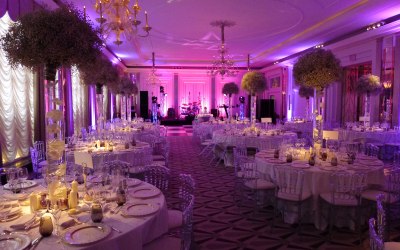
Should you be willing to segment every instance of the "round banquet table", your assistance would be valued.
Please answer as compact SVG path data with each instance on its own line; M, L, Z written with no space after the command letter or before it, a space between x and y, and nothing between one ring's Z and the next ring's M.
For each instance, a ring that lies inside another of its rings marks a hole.
M339 140L347 141L351 142L351 141L359 139L372 140L379 142L386 143L400 143L400 131L388 130L390 131L365 131L363 132L354 130L350 130L340 129L339 132Z
M312 200L307 209L311 212L312 216L309 217L316 227L322 230L327 226L327 222L320 220L320 215L323 211L319 207L318 198L321 193L330 193L330 176L336 171L344 171L351 174L361 171L367 173L367 184L383 185L384 180L383 162L374 158L369 159L364 155L362 160L356 158L354 165L349 165L339 160L339 165L336 167L331 167L329 162L317 161L316 166L309 166L306 161L300 161L296 160L291 163L287 163L282 160L274 159L272 150L263 150L256 154L255 159L257 165L257 169L260 173L268 176L273 179L274 177L273 166L290 166L302 169L304 171L303 194L311 194ZM295 223L297 215L295 212L291 214L285 214L285 222L290 223ZM345 226L352 227L352 225L340 222L340 226ZM371 166L366 165L368 161L371 162Z
M213 132L213 141L220 142L224 143L227 146L232 146L241 145L247 147L252 147L256 146L263 149L273 149L278 147L283 141L287 140L296 139L298 134L291 132L286 132L283 134L278 135L270 132L270 131L266 134L262 134L259 136L251 135L247 135L243 136L242 134L231 133L230 131L218 130Z
M50 237L43 238L37 246L36 250L55 249L120 249L141 250L143 245L159 237L168 231L168 218L166 202L161 190L158 195L154 197L143 199L134 198L128 195L126 204L141 203L152 204L158 208L155 213L139 217L125 217L121 215L121 212L113 214L110 210L105 209L103 221L100 224L113 227L122 232L117 232L112 229L110 234L106 237L97 242L84 245L73 246L66 243L53 233ZM29 235L32 240L40 236L38 226L36 226L21 233ZM0 222L0 231L5 230L13 230L9 227L18 222L19 218L8 222ZM151 188L159 191L158 189L147 183L143 182L139 185L131 188L129 192L133 192L138 189L147 188ZM29 201L20 201L23 214L30 214ZM42 186L39 185L25 190L26 193L44 190ZM88 212L82 212L77 215L78 218L86 218L90 224L90 213ZM60 219L60 223L71 219L67 213L63 212ZM1 190L0 195L9 197L10 191L6 190ZM62 235L68 230L73 230L76 225L60 231ZM82 205L82 200L79 204Z
M129 149L125 149L124 145L119 145L115 146L112 152L110 152L104 149L97 150L93 150L91 153L94 167L99 166L106 162L117 160L125 161L135 166L141 166L148 165L152 163L152 149L149 144L145 142L141 142L137 141L135 146L130 145ZM75 162L74 151L83 151L87 152L89 150L85 144L81 144L67 150L67 162Z

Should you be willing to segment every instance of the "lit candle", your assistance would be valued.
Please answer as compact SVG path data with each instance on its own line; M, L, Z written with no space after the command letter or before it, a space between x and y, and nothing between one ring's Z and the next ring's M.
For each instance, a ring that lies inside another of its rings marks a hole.
M84 6L84 18L86 21L86 6Z
M146 22L146 26L148 26L148 15L146 10L145 12Z

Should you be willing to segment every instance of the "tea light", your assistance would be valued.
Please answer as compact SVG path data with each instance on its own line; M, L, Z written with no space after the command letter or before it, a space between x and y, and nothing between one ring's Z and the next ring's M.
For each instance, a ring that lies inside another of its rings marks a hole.
M103 213L102 208L100 203L94 202L91 207L91 218L93 222L98 223L102 221L103 217Z
M51 215L47 212L40 218L39 233L44 237L46 237L51 236L51 235L53 231L53 224Z

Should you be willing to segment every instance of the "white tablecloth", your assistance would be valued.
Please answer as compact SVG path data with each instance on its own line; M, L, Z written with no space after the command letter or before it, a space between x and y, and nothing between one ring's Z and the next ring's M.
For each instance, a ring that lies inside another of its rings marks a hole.
M371 131L366 131L364 132L352 130L348 130L340 129L339 132L339 140L348 141L352 141L358 139L363 139L366 141L374 141L384 143L400 143L400 131L396 131L392 130L383 132Z
M326 222L320 220L320 214L321 212L319 207L318 198L321 193L330 193L330 177L335 172L320 169L321 163L317 163L316 165L309 168L303 169L305 174L304 176L303 189L303 193L312 193L312 198L311 205L309 209L311 209L311 222L313 222L317 228L324 229L326 226ZM260 173L268 175L272 178L274 177L273 168L274 164L269 162L271 158L266 158L262 155L266 153L262 151L256 155L255 159L257 164L257 169ZM367 184L373 184L382 185L384 181L383 162L381 166L374 166L369 169L367 175ZM295 214L291 214L293 215L286 216L285 219L287 223L294 223L297 219ZM358 171L351 169L347 169L346 172L351 173L355 173ZM339 163L339 167L348 167L347 163L341 165ZM283 163L283 165L291 166L289 164ZM327 165L327 162L323 163ZM305 166L307 164L304 162Z
M283 141L287 140L296 139L298 134L291 132L287 132L283 134L277 135L268 135L252 136L248 135L244 136L240 134L233 135L228 131L227 133L223 130L213 131L213 141L223 142L227 145L234 145L232 146L240 145L248 147L256 147L260 149L270 149L277 148Z
M112 214L109 212L105 214L102 223L112 226L122 231L122 233L119 233L112 230L111 234L106 238L96 243L84 246L72 246L59 242L60 238L55 235L42 239L36 249L38 250L71 249L118 249L141 250L143 245L162 235L168 231L168 216L166 202L163 194L161 193L157 197L142 200L130 198L127 202L144 202L153 204L159 206L159 210L154 214L142 217L127 218L120 215L122 213ZM37 238L40 235L37 226L27 231L31 239ZM12 221L0 223L0 229L4 230L5 229L9 230L9 227L15 222ZM147 183L143 183L138 186L131 189L147 187L154 187ZM29 206L23 206L23 213L30 213ZM26 191L40 190L39 186ZM63 213L61 222L67 214ZM1 193L10 191L1 190ZM87 213L89 217L91 215Z
M151 164L152 160L151 153L152 155L152 149L148 143L142 142L137 142L135 146L130 145L130 149L125 149L123 145L117 145L112 152L106 151L107 150L92 151L91 156L92 154L93 163L94 167L101 166L105 162L107 162L115 160L119 160L127 162L135 166L142 166ZM67 162L74 162L74 151L67 151ZM76 149L76 151L82 150L87 151L87 147L83 147L85 148Z

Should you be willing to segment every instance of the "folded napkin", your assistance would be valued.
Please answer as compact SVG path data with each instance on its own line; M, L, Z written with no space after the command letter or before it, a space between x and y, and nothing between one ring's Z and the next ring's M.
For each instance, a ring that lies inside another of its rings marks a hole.
M76 219L70 218L68 218L68 219L61 223L60 225L62 229L66 229L70 227L74 226L78 224L75 220Z
M34 223L35 219L36 219L36 215L34 214L26 214L21 217L10 226L11 229L18 230L24 230L29 224Z

